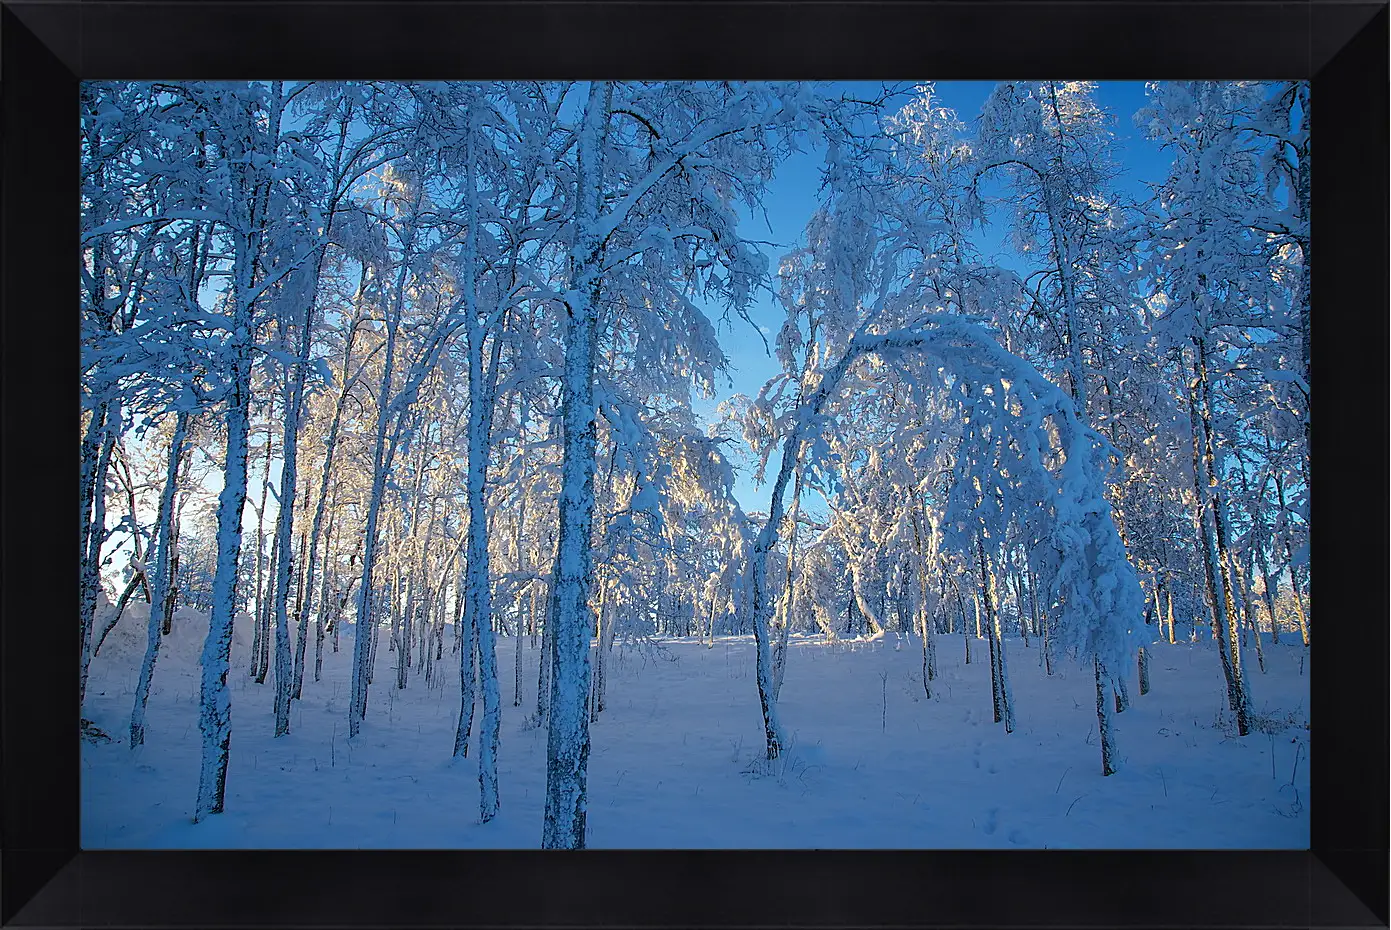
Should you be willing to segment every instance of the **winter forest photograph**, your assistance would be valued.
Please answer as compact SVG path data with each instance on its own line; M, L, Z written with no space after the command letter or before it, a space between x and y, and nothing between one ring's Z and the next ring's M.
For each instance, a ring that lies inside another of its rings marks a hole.
M84 80L80 86L80 584L80 804L83 849L1307 849L1310 844L1310 94L1308 81L472 82Z

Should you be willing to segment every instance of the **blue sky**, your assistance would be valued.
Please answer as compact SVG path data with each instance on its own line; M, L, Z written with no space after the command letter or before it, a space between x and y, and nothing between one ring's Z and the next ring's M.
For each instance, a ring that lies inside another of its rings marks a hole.
M808 151L792 157L780 166L764 200L767 217L751 218L745 231L751 238L776 242L782 247L764 246L774 269L778 258L797 241L816 206L823 151ZM1097 101L1114 116L1115 154L1123 170L1116 182L1121 192L1141 200L1149 194L1145 182L1160 182L1167 169L1166 155L1135 128L1132 115L1145 104L1144 82L1098 82ZM732 319L731 324L717 323L723 348L730 361L732 386L720 389L713 401L696 403L697 413L710 417L719 403L738 393L754 396L767 379L776 374L779 368L761 339L742 320ZM939 102L954 109L968 126L972 128L995 81L940 81L935 83ZM732 454L737 474L735 493L745 511L766 511L771 484L755 485L748 455ZM763 292L749 316L766 331L769 342L781 324L782 314L772 293ZM986 254L998 254L1004 225L997 221L978 235ZM879 82L842 82L834 86L863 96L879 92ZM1008 256L1000 255L1001 264L1013 265ZM776 470L776 455L770 466L770 475ZM814 507L817 499L810 497L805 502Z

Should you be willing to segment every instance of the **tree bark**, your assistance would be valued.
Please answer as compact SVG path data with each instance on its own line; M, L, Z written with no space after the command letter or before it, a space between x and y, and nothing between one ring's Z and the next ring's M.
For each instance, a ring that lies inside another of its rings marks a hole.
M1284 536L1284 546L1289 578L1302 640L1304 646L1309 647L1310 637L1308 622L1294 565L1292 547L1286 522ZM1283 482L1277 473L1275 480L1280 511L1282 515L1286 513L1286 501L1283 488Z
M358 597L349 716L349 738L357 736L365 716L371 672L371 657L375 650L376 624L372 623L368 605L372 595L374 570L379 543L378 527L387 474L394 449L387 446L387 433L392 414L391 390L395 364L395 346L408 272L413 259L419 209L423 196L422 187L416 193L405 239L402 258L394 287L385 325L386 332L383 374L377 397L377 419L373 443L372 484L369 493L360 586ZM364 621L372 625L364 629Z
M779 694L784 677L786 654L795 601L794 575L799 533L798 524L803 477L802 469L797 468L794 481L793 500L790 515L790 531L784 589L779 611L781 618L778 624L772 652L773 670L773 691L775 697Z
M116 437L116 429L104 426L108 414L104 403L100 409L102 419L94 438L98 450L91 485L91 502L83 500L83 516L91 515L90 521L84 523L83 582L81 628L81 666L79 690L79 703L85 702L85 692L92 650L91 646L95 615L101 589L100 571L102 547L107 537L105 496L106 478ZM105 435L99 431L106 427ZM94 413L93 422L98 422Z
M154 670L158 657L163 619L159 609L167 598L170 579L169 566L172 560L174 509L173 505L177 484L179 462L182 457L188 418L188 413L181 409L177 414L169 451L165 486L162 491L156 519L156 528L152 556L154 579L151 589L153 599L147 622L147 648L139 672L131 718L129 744L132 749L143 743L145 711Z
M1213 573L1220 582L1220 590L1214 594L1222 598L1225 642L1231 676L1229 690L1236 715L1239 736L1249 734L1249 696L1242 670L1240 640L1233 579L1228 575L1228 568L1232 563L1228 549L1224 503L1216 462L1212 420L1213 416L1211 394L1207 370L1207 352L1204 339L1198 338L1195 355L1200 393L1199 400L1199 417L1202 428L1204 460L1208 482L1207 507L1211 510L1216 548Z
M566 320L562 386L562 470L558 510L559 531L552 595L552 673L547 754L547 792L542 847L576 849L585 847L587 804L587 766L590 744L585 701L589 691L589 637L593 624L590 606L596 432L594 394L595 348L601 287L604 240L598 228L604 189L603 150L607 143L613 87L608 82L592 82L578 138L576 185L576 232L570 288L565 297Z
M268 423L266 430L266 459L261 484L260 504L257 514L255 574L255 597L256 611L253 622L252 658L249 675L260 683L264 681L262 653L263 631L262 619L269 593L265 585L265 564L266 560L264 526L264 518L270 483L270 468L273 452L273 426Z
M982 537L978 531L976 538L981 587L980 602L984 607L991 670L992 700L995 723L1004 722L1006 732L1012 732L1014 723L1011 699L1006 675L1004 651L996 592L996 581L994 573L987 561Z
M1203 551L1204 576L1214 638L1218 640L1220 658L1226 683L1229 706L1235 713L1242 704L1241 691L1229 648L1222 640L1222 632L1227 628L1230 615L1227 610L1225 594L1218 568L1220 558L1213 539L1213 526L1209 519L1212 509L1209 502L1210 486L1215 481L1206 471L1203 434L1194 393L1194 383L1187 384L1188 402L1192 440L1192 459L1196 505L1195 518ZM1202 355L1200 346L1195 355Z
M1114 760L1115 750L1110 721L1110 708L1108 704L1109 680L1099 660L1094 659L1094 666L1096 689L1096 706L1100 739L1103 776L1108 776L1115 773Z
M194 817L196 823L223 811L231 734L230 697L227 680L236 605L237 568L241 550L243 512L247 487L247 463L252 354L254 345L252 294L255 267L260 250L258 226L264 223L264 213L257 217L253 211L243 233L238 234L234 253L231 333L227 404L227 439L224 481L217 508L218 542L209 629L202 651L199 726L202 739L199 785ZM244 195L250 193L245 175L251 166L233 169Z

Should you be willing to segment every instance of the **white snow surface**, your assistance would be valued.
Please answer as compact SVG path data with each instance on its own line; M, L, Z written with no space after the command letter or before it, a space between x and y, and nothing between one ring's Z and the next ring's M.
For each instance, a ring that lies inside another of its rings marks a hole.
M589 846L618 848L1307 848L1309 841L1309 659L1302 646L1265 644L1268 675L1257 671L1252 648L1248 673L1260 730L1236 738L1216 650L1211 642L1151 646L1151 693L1142 697L1130 669L1131 709L1114 717L1120 771L1102 778L1092 670L1060 660L1058 675L1045 678L1036 649L1006 641L1018 726L1012 735L992 721L987 647L979 640L967 667L960 635L938 637L939 674L931 700L922 693L920 644L890 634L873 641L824 642L820 637L792 636L779 708L791 746L777 762L765 761L751 637L717 637L712 649L695 640L662 640L658 646L616 643L608 668L607 708L591 729L588 792ZM458 660L446 629L444 670L430 687L414 670L407 690L395 689L394 659L384 630L363 731L354 742L346 737L353 639L348 627L336 655L326 639L323 681L314 682L311 644L302 701L294 702L289 735L273 739L273 684L249 678L251 618L239 614L232 649L232 737L225 812L193 825L199 760L197 660L207 628L207 615L181 609L161 650L148 707L146 744L132 752L127 744L130 710L145 640L146 604L132 604L92 663L85 714L113 740L82 743L82 846L87 849L188 848L537 848L544 810L546 729L531 726L538 652L523 638L523 706L513 707L511 674L501 676L500 814L487 825L478 822L477 712L467 760L451 760L459 703ZM516 639L498 639L499 667L510 671Z

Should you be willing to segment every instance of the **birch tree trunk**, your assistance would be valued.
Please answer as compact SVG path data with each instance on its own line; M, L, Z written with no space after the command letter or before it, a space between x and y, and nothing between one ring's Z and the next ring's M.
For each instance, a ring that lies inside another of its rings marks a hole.
M483 717L480 725L479 742L480 815L483 822L491 821L498 809L496 758L499 737L500 699L491 604L490 566L485 488L489 451L489 430L492 398L482 366L483 334L475 313L471 312L469 326L469 382L470 386L467 494L469 508L466 613L478 645L478 668L483 700ZM501 339L495 339L492 372L496 375L496 352Z
M780 754L783 740L774 691L768 625L774 607L767 580L769 554L776 545L783 514L785 492L806 432L850 366L860 354L875 351L893 337L872 337L862 340L856 336L833 368L828 371L811 394L800 402L794 415L794 425L785 440L779 469L772 491L767 519L755 542L748 570L746 590L748 613L753 625L756 647L756 677L763 713L767 759L774 760ZM856 591L851 603L860 597Z
M188 418L188 412L180 410L177 414L169 451L165 486L162 491L156 521L156 531L151 561L153 565L152 603L147 622L147 647L140 667L131 719L129 744L132 749L144 742L144 718L153 672L158 658L163 620L162 611L156 608L162 606L168 595L173 548L174 497L176 492L179 462L182 457Z
M559 531L552 595L552 672L547 755L547 791L542 847L579 849L585 846L587 803L587 765L590 743L584 704L589 688L588 646L592 620L590 605L596 428L593 389L597 319L602 281L603 239L597 226L604 190L603 149L607 141L613 87L607 82L592 82L578 139L576 187L577 205L571 286L565 296L566 317L562 388L562 471L558 510Z
M329 557L334 539L336 513L331 513L329 519L325 540L325 564L321 576L321 584L318 602L318 609L315 613L315 645L314 678L316 682L321 681L325 631L324 615L328 608L328 598L332 573L329 567ZM312 584L312 570L315 541L311 538L309 559L310 577ZM306 603L301 611L301 623L306 622L310 604Z
M959 617L965 650L964 665L971 665L971 639L968 628L964 605L964 600L959 587L953 579L954 594L957 604Z
M605 583L603 565L599 565L596 581L600 589L596 614L596 625L595 634L596 644L593 663L593 672L591 686L589 717L591 723L597 720L599 714L602 709L600 696L604 687L605 671L605 656L604 645L607 628L612 624L611 615L612 608L610 594L611 583ZM661 635L660 622L660 597L658 603L658 634Z
M90 520L84 520L82 613L80 618L81 632L81 665L79 691L79 703L85 702L85 692L92 650L91 646L95 615L101 589L100 570L102 546L107 537L105 496L106 478L116 438L115 428L106 427L105 421L109 415L105 404L100 408L101 418L93 414L93 423L97 424L93 441L98 449L90 488L91 500L82 502L84 519L90 514Z
M514 606L516 623L516 631L514 665L514 706L522 707L522 641L524 622L523 600L528 589L519 586ZM518 509L514 541L517 569L524 572L530 567L524 552L528 494L523 493ZM518 426L520 470L526 471L525 433L528 416L528 408L525 395L518 391Z
M526 589L520 589L514 603L515 628L514 647L514 696L513 707L522 707L522 645L525 623L525 611L523 605L526 598Z
M1240 690L1232 663L1231 652L1221 638L1230 616L1227 610L1225 594L1218 568L1219 560L1213 537L1213 528L1209 518L1211 511L1208 499L1212 479L1207 475L1202 436L1194 393L1194 385L1190 382L1187 387L1192 443L1192 460L1196 503L1195 520L1198 526L1199 540L1203 550L1202 557L1213 636L1218 642L1218 650L1226 684L1229 707L1235 712L1241 703Z
M468 366L468 458L466 482L468 508L465 623L477 643L478 672L484 704L479 736L480 819L486 823L496 815L499 806L496 760L499 736L500 699L491 602L491 585L486 498L486 478L490 449L490 433L502 336L494 336L489 369L484 369L485 322L480 318L477 302L478 273L477 228L479 224L478 187L473 156L475 107L470 105L465 184L469 203L462 286L465 311ZM466 754L468 727L472 713L471 678L464 670L470 661L466 655L461 668L461 717L456 733L455 756Z
M1294 600L1303 645L1308 648L1310 641L1309 626L1300 590L1299 582L1295 570L1292 548L1288 531L1284 533L1284 548L1292 595ZM1275 480L1279 505L1281 514L1286 513L1286 502L1283 487L1283 482L1277 473Z
M788 543L787 566L783 595L779 611L781 618L777 630L777 637L773 645L773 690L775 697L779 694L784 676L787 646L795 604L795 590L794 575L799 535L798 524L803 478L802 468L797 468L794 481L793 500L790 516L790 535ZM803 384L807 377L804 371Z
M1269 618L1271 639L1272 644L1279 644L1278 624L1274 600L1274 593L1277 583L1271 572L1266 554L1262 546L1257 542L1254 546L1256 553L1256 557L1261 575L1263 590L1263 601Z
M1212 421L1212 405L1207 368L1207 351L1205 341L1199 337L1195 342L1195 361L1200 392L1198 413L1202 430L1203 456L1207 485L1206 507L1211 513L1216 547L1213 556L1213 574L1220 587L1213 595L1221 598L1224 641L1224 647L1230 672L1229 693L1236 716L1239 736L1249 734L1249 695L1242 671L1240 641L1233 580L1227 572L1231 559L1228 549L1223 497L1216 463Z
M550 691L549 684L549 677L553 647L552 640L553 626L548 620L542 623L542 633L538 660L536 712L535 719L538 726L546 722L548 716Z
M371 671L371 658L375 651L376 627L369 610L378 545L378 527L388 468L387 431L392 412L391 391L395 362L395 344L408 271L412 262L417 227L416 222L424 190L417 188L400 266L392 295L392 306L387 313L384 368L377 400L377 420L373 444L372 483L369 493L354 644L353 667L349 714L350 738L357 736L365 716Z
M457 725L453 755L457 758L466 758L475 713L477 666L477 637L472 612L466 609L462 599L465 581L460 587L461 598L456 616L456 627L460 632L461 711ZM461 574L467 579L467 568Z
M912 519L919 593L918 613L920 618L923 656L923 664L922 673L925 696L931 698L931 683L936 677L935 639L932 628L933 622L929 614L927 603L928 580L928 558L924 550L920 517L925 515L926 506L924 502L913 510Z
M298 444L300 420L313 324L313 296L299 319L297 356L293 371L289 375L285 396L280 500L277 517L276 536L279 557L275 564L275 591L273 603L275 636L275 688L274 695L275 723L274 736L279 737L289 733L289 706L294 693L293 664L288 623L288 608L293 526L298 485ZM302 671L303 650L302 645L299 653Z
M1250 581L1252 574L1253 557L1249 546L1246 555L1247 563L1244 570L1238 565L1233 564L1232 568L1237 586L1241 591L1241 608L1244 627L1253 634L1256 650L1259 671L1263 674L1267 673L1261 636L1251 599L1252 593Z
M1016 608L1019 631L1025 648L1030 648L1030 625L1026 612L1025 597L1022 574L1022 568L1010 564L1007 560L1005 584L1007 591L1011 586L1011 580L1016 603Z
M852 590L855 603L861 614L865 618L871 636L877 636L883 633L884 629L876 611L869 603L863 592L862 575L853 560L849 566Z
M209 630L202 650L199 725L202 740L199 783L194 819L197 823L223 810L231 734L230 697L227 681L236 604L237 569L241 550L243 513L247 487L247 461L253 339L253 273L259 246L256 226L264 219L253 214L237 240L234 254L231 331L227 405L227 439L224 481L217 508L218 541ZM242 175L246 168L237 168L233 175Z
M1006 732L1013 732L1013 715L1006 679L995 575L987 560L981 535L977 533L976 541L980 573L981 595L980 603L984 606L991 670L992 697L995 723L1005 722Z
M260 633L258 642L256 683L262 684L266 681L270 668L270 651L275 583L275 572L268 571L266 580L265 603L257 603L257 622ZM272 541L267 564L273 565L279 562L279 534L272 534Z
M1295 205L1303 230L1296 240L1301 250L1300 282L1297 291L1297 303L1301 340L1301 363L1304 385L1311 389L1310 359L1311 355L1310 303L1311 269L1310 220L1311 198L1311 100L1306 83L1298 82L1296 88L1301 111L1301 127L1302 145L1297 148L1297 168L1295 188ZM1303 469L1307 481L1310 466L1311 436L1308 400L1306 396L1306 411L1304 420Z
M1111 730L1109 692L1109 680L1100 661L1094 658L1094 666L1096 689L1096 707L1102 759L1102 774L1106 777L1115 773L1114 762L1115 747Z
M260 505L257 514L255 575L255 599L256 611L253 622L252 658L249 675L260 683L264 681L262 654L263 630L261 619L264 615L268 592L264 584L266 554L265 550L264 517L270 483L270 468L273 449L273 428L268 424L266 431L266 458L261 484Z
M1175 621L1173 607L1172 587L1166 583L1166 608L1169 631L1169 641L1171 645L1176 644L1176 639L1174 621Z

